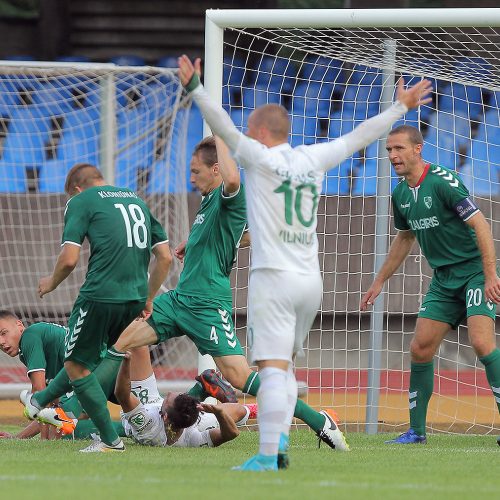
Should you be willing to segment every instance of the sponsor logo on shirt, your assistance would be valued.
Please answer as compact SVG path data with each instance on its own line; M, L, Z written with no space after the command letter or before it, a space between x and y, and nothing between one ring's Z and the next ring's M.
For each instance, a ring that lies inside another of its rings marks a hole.
M405 204L402 204L399 206L403 209L408 208L410 208L410 204L409 202Z
M198 214L196 217L194 222L193 225L199 224L203 224L205 216L205 214Z
M130 419L133 424L135 424L135 426L140 427L144 425L145 421L145 415L141 413L138 413L138 414L134 416Z
M428 196L424 197L424 203L429 210L432 206L432 198L431 196Z
M286 243L291 243L295 244L296 243L304 245L309 246L313 244L313 234L305 232L291 232L287 230L279 230L279 237Z
M430 228L436 227L440 225L437 216L431 216L433 217L428 217L415 220L407 220L410 226L413 231L420 230L424 230Z

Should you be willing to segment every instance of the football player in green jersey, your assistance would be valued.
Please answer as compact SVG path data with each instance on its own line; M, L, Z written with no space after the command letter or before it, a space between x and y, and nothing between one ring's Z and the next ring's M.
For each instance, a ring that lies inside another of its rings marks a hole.
M403 125L393 129L388 136L386 146L390 160L396 173L403 178L391 195L395 225L398 233L391 246L387 258L371 286L361 300L360 310L365 311L381 292L384 284L400 266L409 253L416 239L433 272L431 284L419 310L415 333L410 346L411 356L411 369L409 393L410 429L388 443L426 443L426 422L427 406L433 391L434 370L433 357L440 344L451 328L457 328L460 322L466 317L470 342L486 371L486 375L500 411L500 351L496 346L494 331L495 309L500 300L500 279L497 273L495 249L490 227L483 214L469 196L469 192L455 172L438 165L428 163L422 158L423 138L419 130L411 126Z
M221 139L205 138L194 150L191 162L191 182L199 190L203 197L186 244L179 245L173 253L185 263L177 288L159 296L154 301L153 315L146 321L133 322L124 332L115 346L116 351L123 352L137 346L159 343L176 336L187 335L195 344L201 354L210 354L224 377L235 387L255 397L260 386L260 378L257 372L251 370L234 330L232 315L232 296L229 277L238 247L248 245L250 240L243 236L246 225L246 206L238 169ZM320 439L332 448L344 451L349 449L335 423L337 416L331 409L318 412L299 399L296 404L294 416L302 420L312 428ZM199 383L188 393L202 400L210 395L224 402L224 390L204 372L199 378Z
M25 365L31 384L31 393L43 390L64 366L65 340L67 336L68 328L54 323L38 322L26 327L12 311L0 310L0 350L12 357L19 356L19 360ZM131 365L132 381L132 390L143 403L155 403L161 399L157 389L156 380L151 366L148 348L140 348L134 351L134 358ZM69 393L59 398L58 402L61 418L79 420L75 430L74 421L68 430L76 436L88 438L90 434L81 428L88 428L91 423L82 412L82 408L75 394ZM117 403L114 397L116 357L107 352L103 360L94 372L109 401ZM0 432L0 438L9 438L28 439L40 433L42 439L52 439L62 433L55 433L55 427L41 424L37 421L32 421L27 427L14 436L5 432Z
M64 368L45 389L33 395L25 390L21 395L26 417L55 425L61 424L51 408L43 408L57 397L73 389L85 411L100 431L101 440L80 451L93 452L124 451L124 445L113 427L107 406L107 399L93 371L100 362L105 347L113 345L123 329L137 316L147 317L151 314L153 298L166 277L172 259L166 234L160 224L151 214L145 202L131 190L108 185L96 166L84 163L73 166L66 177L65 190L70 197L66 206L61 250L52 275L40 279L38 290L40 298L54 290L71 273L78 263L81 245L86 238L90 244L90 255L86 277L73 308L69 321L69 334L66 342ZM148 269L152 252L156 258L148 284ZM116 353L118 367L122 357Z

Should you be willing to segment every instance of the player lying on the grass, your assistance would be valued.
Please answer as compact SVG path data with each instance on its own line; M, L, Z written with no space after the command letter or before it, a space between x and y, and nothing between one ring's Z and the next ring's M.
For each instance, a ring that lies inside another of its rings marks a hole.
M39 322L26 327L20 319L13 313L7 310L0 310L0 349L11 357L19 356L20 361L26 366L28 376L32 387L31 392L36 392L45 388L46 384L62 369L64 360L65 339L67 332L67 328L53 323ZM141 348L134 351L134 360L132 364L132 390L144 401L153 403L161 399L157 389L156 380L151 366L148 348ZM56 408L62 425L58 430L63 434L71 434L75 427L75 419L89 418L82 412L82 408L76 396L71 392L52 403L59 403L60 408ZM106 355L94 372L108 399L116 403L113 395L116 377L116 358ZM48 426L35 420L14 436L5 432L0 432L0 438L8 438L13 437L24 439L35 436L40 432L42 440L56 436L49 431L55 426ZM92 423L84 423L80 420L79 424L80 428L87 426Z
M213 405L201 403L190 395L170 392L165 399L154 404L144 404L131 392L130 371L131 360L134 356L127 353L120 369L116 383L115 394L122 408L122 415L121 419L126 436L130 437L139 444L153 446L202 447L202 446L215 447L233 439L239 435L238 426L244 425L249 417L255 418L255 405L243 405L236 403L229 403Z
M211 355L221 373L233 386L250 395L256 396L260 386L260 375L251 370L235 331L232 316L232 294L229 276L246 227L247 217L243 185L236 165L230 157L224 144L213 137L203 140L195 147L190 164L191 182L202 195L202 200L186 243L175 248L175 255L185 262L176 289L155 297L152 316L146 321L134 321L127 328L113 348L122 352L138 346L162 342L170 338L186 335L193 341L200 353ZM326 410L318 412L301 400L296 401L294 416L302 420L313 429L318 437L332 448L349 450L342 433L335 423L335 415ZM190 390L189 394L201 400L208 394L217 398L217 383L202 375L201 383Z

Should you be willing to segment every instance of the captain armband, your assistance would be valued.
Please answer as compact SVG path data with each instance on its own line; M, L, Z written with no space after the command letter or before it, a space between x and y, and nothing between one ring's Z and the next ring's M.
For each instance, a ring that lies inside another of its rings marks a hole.
M468 197L455 204L454 209L457 214L463 221L467 221L471 217L480 211L474 202Z

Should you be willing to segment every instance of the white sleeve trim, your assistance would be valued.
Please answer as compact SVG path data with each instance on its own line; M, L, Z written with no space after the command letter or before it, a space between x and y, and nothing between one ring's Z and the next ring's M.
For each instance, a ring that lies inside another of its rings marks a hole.
M61 247L65 245L66 244L72 245L80 247L82 246L82 244L74 242L68 240L64 241L61 245Z
M481 211L478 207L477 209L464 219L462 219L464 222L468 220L475 215Z
M40 368L36 369L32 369L27 371L28 376L31 373L42 371L44 372L47 370L44 368Z
M238 195L241 189L241 183L238 188L235 192L231 193L225 193L224 188L224 184L223 182L221 193L221 197L225 199L230 199Z
M156 246L167 243L170 241L168 239L160 242L158 242L151 247L153 250Z

